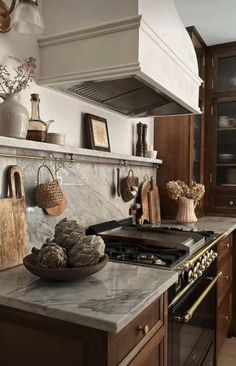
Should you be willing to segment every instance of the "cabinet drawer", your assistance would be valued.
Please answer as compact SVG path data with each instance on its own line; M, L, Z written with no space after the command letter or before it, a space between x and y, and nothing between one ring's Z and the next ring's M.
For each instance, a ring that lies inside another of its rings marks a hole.
M219 279L217 283L217 305L220 305L222 302L224 298L231 288L232 280L232 257L229 257L227 261L222 264L217 270L222 272L222 276Z
M230 329L231 317L231 296L227 296L220 307L217 310L217 351L218 353L223 344L225 339L229 333Z
M164 297L163 295L159 298L145 310L116 336L116 357L117 363L121 361L146 335L153 326L156 326L156 330L160 329L164 322Z
M226 195L215 195L214 199L214 207L229 209L236 209L236 196Z
M217 244L218 262L218 268L219 270L219 266L222 261L227 259L228 257L232 255L232 247L233 243L232 239L232 235L228 235L228 236L220 240Z

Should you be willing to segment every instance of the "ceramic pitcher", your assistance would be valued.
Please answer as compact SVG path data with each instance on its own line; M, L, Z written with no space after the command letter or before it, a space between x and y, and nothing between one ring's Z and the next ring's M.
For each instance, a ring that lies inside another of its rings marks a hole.
M0 105L0 135L14 138L25 139L27 132L29 120L29 115L28 111L19 101L19 94L6 94L0 96L4 101Z
M194 201L195 200L184 197L180 197L178 200L178 211L175 219L180 223L192 223L197 222L197 218L195 214L195 208Z

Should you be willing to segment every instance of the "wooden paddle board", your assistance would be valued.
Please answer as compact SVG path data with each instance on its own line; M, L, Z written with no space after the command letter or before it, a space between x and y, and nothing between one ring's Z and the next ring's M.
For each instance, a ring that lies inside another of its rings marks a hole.
M150 185L150 189L148 193L149 214L149 220L151 224L156 224L161 221L160 208L160 202L159 191L157 186L154 181L153 177L151 177Z
M26 210L25 203L25 195L21 169L17 166L9 166L7 174L7 180L9 191L9 198L0 198L0 271L23 263L23 259L29 252L29 245Z

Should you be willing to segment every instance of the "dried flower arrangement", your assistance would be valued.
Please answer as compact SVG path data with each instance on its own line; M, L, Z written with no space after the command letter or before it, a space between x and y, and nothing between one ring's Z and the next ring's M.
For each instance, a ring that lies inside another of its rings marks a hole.
M199 202L203 196L205 192L205 187L203 184L199 183L193 182L191 186L189 186L181 180L176 180L178 181L170 181L166 184L168 196L172 199L176 200L181 197L189 198L194 200L194 205L196 206Z
M11 67L4 64L0 64L0 94L15 94L26 88L32 80L36 67L36 58L31 57L21 60L15 57L10 56L9 59L13 60L14 65Z

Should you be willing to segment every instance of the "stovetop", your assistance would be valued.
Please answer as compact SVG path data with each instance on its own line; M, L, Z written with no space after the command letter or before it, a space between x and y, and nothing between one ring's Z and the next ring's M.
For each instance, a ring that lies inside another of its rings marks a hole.
M173 268L189 256L198 250L213 238L214 234L212 231L187 231L173 227L146 225L139 226L135 225L131 225L124 222L120 223L116 221L111 221L102 224L91 226L88 231L88 234L94 234L102 236L106 245L106 252L109 256L110 260L149 266L165 268Z

